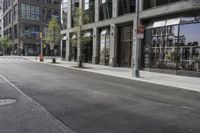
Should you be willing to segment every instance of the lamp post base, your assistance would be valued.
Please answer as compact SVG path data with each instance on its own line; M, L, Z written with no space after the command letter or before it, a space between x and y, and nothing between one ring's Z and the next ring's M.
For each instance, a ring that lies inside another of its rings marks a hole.
M140 74L139 69L135 68L133 68L132 71L132 77L136 77L136 78L140 77Z

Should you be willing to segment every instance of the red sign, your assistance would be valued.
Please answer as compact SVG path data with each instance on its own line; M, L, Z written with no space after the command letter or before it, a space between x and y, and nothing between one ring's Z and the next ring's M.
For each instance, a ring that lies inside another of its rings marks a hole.
M144 34L144 25L140 24L138 27L138 33L140 34Z
M144 25L140 24L138 27L137 34L138 38L144 38Z

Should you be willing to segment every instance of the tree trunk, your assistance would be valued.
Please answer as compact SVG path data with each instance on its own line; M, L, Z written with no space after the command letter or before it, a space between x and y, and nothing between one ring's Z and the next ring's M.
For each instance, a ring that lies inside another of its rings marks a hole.
M78 52L79 52L78 59L78 67L83 67L83 48L82 44L80 44Z

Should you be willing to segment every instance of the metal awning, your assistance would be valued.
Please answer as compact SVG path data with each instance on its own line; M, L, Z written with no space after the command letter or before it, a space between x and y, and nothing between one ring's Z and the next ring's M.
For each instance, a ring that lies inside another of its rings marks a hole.
M109 30L107 29L105 29L101 31L101 35L104 35L109 34Z
M102 0L101 4L102 2L102 4L106 3L106 0Z
M181 23L181 18L173 18L175 19L171 19L160 21L154 22L153 24L153 28L160 27L168 26L172 25L176 25Z
M63 40L67 40L67 37L65 36L64 35Z
M77 39L77 35L74 35L70 38L73 39Z
M154 22L153 27L153 28L160 27L164 27L166 24L166 20L162 21Z
M166 26L175 25L180 24L181 20L181 18L174 18L176 19L171 19L167 20L165 27Z
M83 36L84 37L91 37L92 36L91 32L85 32Z

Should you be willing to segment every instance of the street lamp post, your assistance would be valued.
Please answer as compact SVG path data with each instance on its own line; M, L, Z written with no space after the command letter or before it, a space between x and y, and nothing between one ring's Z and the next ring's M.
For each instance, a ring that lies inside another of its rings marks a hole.
M135 77L140 77L139 64L139 59L140 45L139 47L140 43L140 40L138 36L138 29L140 21L139 18L139 1L141 0L136 0L136 9L135 18L136 18L134 22L134 27L133 27L135 34L133 34L133 40L132 55L133 55L132 59L133 57L132 61L133 65L132 63L132 76Z

